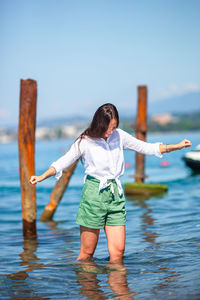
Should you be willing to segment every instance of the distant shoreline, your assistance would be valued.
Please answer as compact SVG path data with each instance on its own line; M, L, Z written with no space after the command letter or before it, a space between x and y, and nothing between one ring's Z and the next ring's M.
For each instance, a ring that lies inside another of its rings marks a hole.
M151 136L158 135L167 135L171 134L176 135L184 134L185 132L185 136L189 138L189 135L192 133L199 133L200 135L200 127L199 129L191 130L183 130L157 131L152 131L148 130L147 133L147 140L149 135ZM54 135L53 137L43 137L37 138L37 135L36 138L36 142L45 141L49 141L68 140L73 140L77 138L80 134L82 131L78 133L77 134L77 135L66 136L62 135L63 136L58 136ZM17 132L13 133L10 135L1 135L1 131L0 134L0 144L8 144L13 143L18 141L18 137ZM132 130L130 130L129 133L135 136L135 132ZM123 129L120 125L119 128ZM124 129L124 130L128 132L127 130Z
M200 131L200 110L194 113L182 114L174 114L166 113L156 114L149 116L148 121L148 128L147 133L160 133L165 134L173 132L181 133L182 132L196 132ZM65 139L71 139L76 138L87 128L89 124L89 120L84 120L80 118L79 121L76 119L68 119L62 120L58 119L53 121L49 120L45 125L41 126L37 126L36 131L36 140L56 140L64 138ZM12 129L0 127L0 144L4 143L8 143L14 141L18 139L17 127ZM120 121L119 127L124 130L131 134L134 134L134 130L130 126L135 123L135 119L128 117L122 117Z

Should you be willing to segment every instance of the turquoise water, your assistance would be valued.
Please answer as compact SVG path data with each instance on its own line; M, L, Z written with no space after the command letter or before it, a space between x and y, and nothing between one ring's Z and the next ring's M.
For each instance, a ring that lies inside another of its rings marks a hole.
M51 178L37 185L37 240L24 240L22 232L21 206L17 143L12 144L0 145L0 163L1 167L0 182L0 238L1 242L0 255L0 299L129 299L200 299L200 175L193 175L185 165L181 158L187 150L178 151L165 155L160 159L148 156L146 160L146 174L149 176L145 182L164 183L168 185L169 191L165 195L148 199L127 198L127 215L126 248L123 265L109 264L109 260L104 232L101 231L98 245L92 262L84 263L76 262L76 258L79 252L79 228L75 222L76 212L79 204L83 180L83 166L79 164L73 176L54 217L54 222L42 223L39 219L45 206L48 202L55 180ZM72 141L61 140L38 142L36 146L36 169L38 174L46 170L50 164L60 156L64 150L68 148ZM165 143L175 143L186 137L192 140L193 148L199 143L200 132L190 133L156 134L147 136L150 142L161 141ZM125 161L133 166L127 170L122 178L122 183L134 180L130 176L134 174L134 153L125 150ZM164 160L169 160L169 167L161 167L160 163Z

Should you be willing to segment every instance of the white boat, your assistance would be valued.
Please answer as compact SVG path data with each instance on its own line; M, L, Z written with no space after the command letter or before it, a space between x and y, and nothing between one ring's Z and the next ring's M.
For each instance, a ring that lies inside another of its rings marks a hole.
M200 172L200 143L196 148L195 150L188 152L187 152L183 158L183 159L188 167L189 167L194 171L196 172Z

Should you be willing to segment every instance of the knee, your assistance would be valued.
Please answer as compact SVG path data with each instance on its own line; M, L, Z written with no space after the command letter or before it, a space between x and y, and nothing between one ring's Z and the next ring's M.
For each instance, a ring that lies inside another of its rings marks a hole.
M125 250L125 247L123 246L116 246L118 247L114 247L110 249L109 248L109 253L111 257L116 257L116 259L121 258L122 258Z
M94 250L96 250L92 247L88 246L86 247L82 247L81 252L82 252L87 255L90 256L92 256L94 254Z
M81 247L79 255L77 259L78 260L87 260L91 258L92 258L92 257L94 253L94 249L93 249L89 247Z

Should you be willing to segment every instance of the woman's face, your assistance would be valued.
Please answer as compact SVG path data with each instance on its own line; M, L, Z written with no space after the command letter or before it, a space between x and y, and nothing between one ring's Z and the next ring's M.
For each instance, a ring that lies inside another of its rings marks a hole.
M111 119L110 123L109 124L108 128L104 135L104 139L107 139L114 131L115 129L116 131L117 125L117 120L115 119Z

